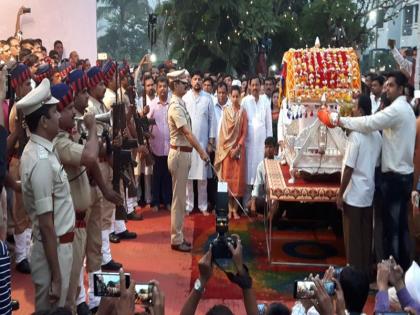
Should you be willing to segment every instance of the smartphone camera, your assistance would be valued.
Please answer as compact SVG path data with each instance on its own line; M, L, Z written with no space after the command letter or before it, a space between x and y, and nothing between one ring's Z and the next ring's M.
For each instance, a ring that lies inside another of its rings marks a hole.
M310 299L315 298L315 289L316 287L314 281L295 281L294 292L294 298L297 299ZM327 294L331 296L335 294L336 286L334 282L330 281L327 281L323 283L323 284Z
M153 283L149 283L147 284L136 284L135 287L135 302L136 304L140 304L144 306L153 306L153 297L154 285Z
M96 273L92 276L94 276L94 295L104 297L120 297L120 277L119 273ZM128 288L130 284L130 274L126 273L125 275L126 283L126 288Z

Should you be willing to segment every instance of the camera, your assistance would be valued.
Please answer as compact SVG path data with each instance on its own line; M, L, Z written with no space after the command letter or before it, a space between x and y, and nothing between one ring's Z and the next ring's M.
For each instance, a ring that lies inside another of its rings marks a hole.
M232 254L228 246L230 243L235 249L237 245L237 237L228 235L228 216L226 210L221 209L216 211L216 227L217 237L211 242L212 246L212 260L223 259L232 259Z
M31 8L25 8L27 7L23 8L23 14L27 14L31 13Z

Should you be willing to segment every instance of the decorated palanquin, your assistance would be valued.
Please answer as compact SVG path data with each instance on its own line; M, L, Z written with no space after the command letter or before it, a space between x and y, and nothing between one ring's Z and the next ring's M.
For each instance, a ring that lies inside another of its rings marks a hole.
M285 97L282 104L282 109L288 113L281 125L285 141L284 157L290 168L291 177L290 182L294 182L296 173L304 171L308 175L331 174L341 171L343 157L346 145L346 135L341 128L328 128L318 120L317 113L320 106L325 106L332 111L336 111L351 107L354 95L360 93L361 85L360 70L357 55L353 48L320 48L318 38L314 47L303 49L291 49L283 55L283 77L285 81L282 93Z

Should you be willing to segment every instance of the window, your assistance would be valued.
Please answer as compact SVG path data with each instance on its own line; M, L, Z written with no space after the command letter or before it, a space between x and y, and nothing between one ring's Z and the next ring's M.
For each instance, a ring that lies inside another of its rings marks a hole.
M403 13L402 34L404 36L412 36L412 32L413 22L418 19L417 18L418 9L418 5L411 5L404 8Z

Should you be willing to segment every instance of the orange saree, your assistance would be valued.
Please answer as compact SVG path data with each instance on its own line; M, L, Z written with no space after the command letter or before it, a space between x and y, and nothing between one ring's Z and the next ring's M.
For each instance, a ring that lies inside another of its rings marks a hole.
M236 110L232 104L224 108L215 159L215 167L219 179L226 181L233 196L240 197L244 195L246 187L246 158L245 141L247 134L248 121L246 111L242 108ZM234 157L232 153L237 149L240 144L240 150L238 155Z

